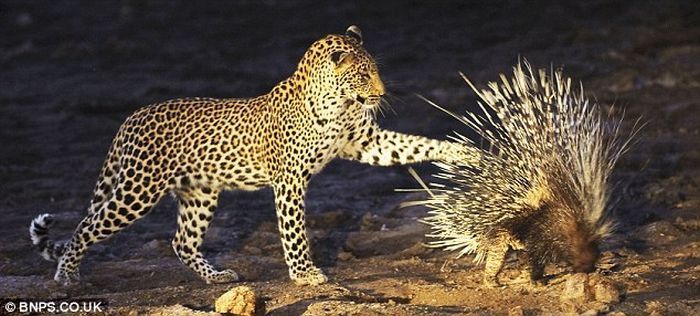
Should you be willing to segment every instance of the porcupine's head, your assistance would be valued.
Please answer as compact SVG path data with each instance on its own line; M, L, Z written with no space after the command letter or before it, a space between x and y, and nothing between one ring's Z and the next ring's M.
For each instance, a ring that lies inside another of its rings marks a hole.
M535 260L537 265L542 266L549 262L564 260L570 263L575 272L592 272L600 254L599 245L608 235L610 226L608 220L602 223L588 221L586 216L591 213L576 201L576 196L571 192L552 192L552 195L546 196L530 209L523 212L524 218L515 219L510 223L503 223L524 246L531 260ZM555 191L560 187L553 187Z
M543 69L534 75L528 63L516 65L512 79L502 75L500 82L489 82L489 89L478 90L468 79L464 78L480 99L481 114L469 113L464 116L453 115L482 137L482 156L478 165L470 166L441 162L436 164L442 169L436 176L448 181L448 185L435 185L432 195L425 204L432 208L426 221L432 228L433 245L457 251L461 254L476 253L476 261L484 260L489 245L500 232L507 231L524 246L531 259L541 264L562 259L569 261L576 271L591 271L599 255L599 243L610 234L608 178L617 160L629 143L629 138L619 139L618 134L621 121L607 122L601 114L598 106L588 102L581 91L572 90L570 79L563 77L559 70L548 75ZM471 140L458 134L455 139L466 144L475 145Z

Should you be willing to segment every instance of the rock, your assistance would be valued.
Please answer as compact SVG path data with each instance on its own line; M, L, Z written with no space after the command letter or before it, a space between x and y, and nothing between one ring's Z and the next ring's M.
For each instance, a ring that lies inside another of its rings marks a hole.
M653 301L649 301L645 302L645 312L646 312L651 316L659 316L664 315L666 314L666 310L662 304L658 301L651 300Z
M326 229L341 227L348 221L352 219L352 211L347 211L339 210L337 211L330 211L324 212L320 214L313 214L307 217L308 226L313 227L322 227Z
M635 265L629 266L624 269L625 274L626 273L633 274L639 274L648 273L652 271L652 267L646 264L639 264Z
M621 294L620 290L615 286L612 282L605 279L600 279L595 285L593 289L595 300L600 302L607 303L616 303L620 302Z
M215 300L215 311L219 313L228 313L234 315L249 316L256 315L256 300L256 295L252 289L246 286L239 286L231 289ZM263 308L257 308L260 311L264 313Z
M604 251L601 255L595 267L603 271L608 272L616 270L619 268L619 260L620 256L614 252L608 251Z
M645 228L646 231L650 237L658 236L660 237L673 236L678 236L684 234L679 230L669 221L661 220L647 225Z
M363 231L374 231L378 230L381 226L381 224L377 215L373 214L370 212L366 212L362 217L360 221L360 230Z
M611 306L608 304L600 302L597 302L593 304L594 308L598 311L599 314L602 314L607 315L611 310Z
M257 256L262 254L262 250L260 248L248 245L245 245L243 248L244 252L248 253L249 254Z
M391 315L394 314L387 310L387 306L375 303L369 303L360 304L350 301L321 301L312 303L309 305L302 315L305 316L332 315L357 315L368 316ZM282 313L285 314L292 314L290 313Z
M178 304L178 305L167 306L160 308L158 308L148 311L148 316L159 316L182 315L195 315L193 316L217 315L216 313L197 311L183 306ZM128 311L128 315L141 315L136 311Z
M388 231L367 231L353 232L349 233L344 248L352 253L357 258L361 258L376 255L381 255L392 254L400 252L414 244L423 240L424 236L427 231L427 226L413 221L412 223L400 226Z
M660 85L663 87L668 88L672 88L676 87L679 83L679 78L678 78L671 73L669 72L665 72L653 80L656 84Z
M674 224L684 230L689 231L695 231L700 230L700 219L684 219L681 217L676 217Z
M509 316L524 316L525 314L523 308L520 306L516 306L512 308L511 308L508 313Z
M612 83L609 83L608 88L611 92L620 93L630 91L636 88L636 83L638 80L638 73L632 70L628 69L622 69L615 74L611 78Z
M157 250L159 247L160 249L161 244L160 240L156 239L154 239L144 244L142 247L145 250Z
M346 261L354 258L353 254L349 252L341 251L343 252L339 252L337 255L338 260L342 261Z
M589 300L591 296L588 286L588 275L584 273L579 273L568 276L565 282L564 290L560 297L560 301L565 303L569 303L582 304Z
M593 309L590 309L578 315L581 316L597 316L599 314L597 310Z

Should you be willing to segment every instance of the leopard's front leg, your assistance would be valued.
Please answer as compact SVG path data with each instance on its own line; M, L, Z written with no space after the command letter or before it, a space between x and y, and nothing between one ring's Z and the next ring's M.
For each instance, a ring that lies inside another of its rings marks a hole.
M339 154L342 158L354 160L373 165L387 166L401 164L409 164L424 161L437 160L468 165L478 164L479 154L477 149L460 143L430 139L425 137L406 134L380 129L375 125L371 124L360 129L360 133L354 134L352 138Z
M298 285L316 285L325 283L328 279L321 270L313 264L310 251L305 224L304 198L308 181L308 177L303 176L301 171L289 170L282 174L273 186L278 222L278 227L281 237L284 253L285 261L288 266L290 278Z

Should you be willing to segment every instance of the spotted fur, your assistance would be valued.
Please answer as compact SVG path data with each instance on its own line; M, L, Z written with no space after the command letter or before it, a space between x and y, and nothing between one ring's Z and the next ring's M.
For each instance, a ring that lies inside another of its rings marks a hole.
M178 222L179 228L171 245L180 260L209 283L231 282L240 278L233 270L219 271L210 265L199 250L217 204L218 194L223 190L253 190L269 186L273 187L280 234L290 278L299 284L319 284L327 281L326 275L312 263L305 224L304 199L309 180L334 158L339 157L382 166L438 159L467 161L475 153L466 146L383 130L376 125L373 114L385 92L375 61L364 49L360 29L352 25L344 35L329 35L313 43L303 56L295 72L264 95L249 99L224 99L196 98L172 100L146 107L131 115L120 128L106 157L87 215L80 223L70 241L54 244L47 240L46 215L39 216L32 224L32 240L47 258L59 260L54 279L67 284L77 279L79 263L88 247L113 235L145 215L169 191L177 197L180 212Z

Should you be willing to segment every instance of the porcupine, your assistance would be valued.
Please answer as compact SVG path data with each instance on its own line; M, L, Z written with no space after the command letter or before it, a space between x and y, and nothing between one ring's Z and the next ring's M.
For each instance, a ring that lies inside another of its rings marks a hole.
M458 252L458 256L474 253L477 264L485 261L484 284L491 286L498 285L498 277L509 249L524 251L531 280L541 284L546 263L564 260L570 262L575 272L592 272L600 253L598 244L610 235L613 223L610 217L610 192L609 177L618 159L627 149L638 129L636 124L629 136L621 137L622 118L608 121L599 107L585 98L582 87L577 91L572 88L572 80L563 76L561 70L549 72L539 70L536 76L528 62L519 62L514 68L513 77L509 79L501 73L500 82L489 82L489 89L478 90L467 77L460 74L479 98L480 115L472 113L462 116L446 111L478 134L483 139L481 160L476 166L442 162L434 163L441 169L435 176L444 180L446 184L431 183L429 187L424 185L430 194L426 200L417 202L430 208L429 215L424 220L431 228L430 245ZM476 145L469 139L457 133L455 139L465 144Z

